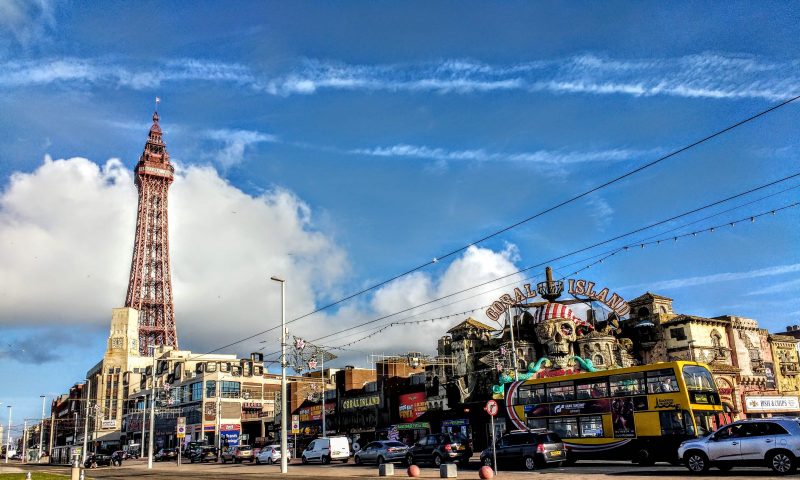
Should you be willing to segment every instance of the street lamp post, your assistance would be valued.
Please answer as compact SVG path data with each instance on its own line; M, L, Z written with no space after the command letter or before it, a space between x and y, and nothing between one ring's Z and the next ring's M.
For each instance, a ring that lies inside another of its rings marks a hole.
M287 432L287 410L286 406L287 394L286 367L286 363L285 340L286 336L285 319L285 280L274 276L270 279L281 284L281 329L280 333L281 351L281 423L281 473L288 473L288 466L287 455L288 451Z
M5 463L8 463L9 458L10 454L11 438L12 416L12 406L8 404L8 426L7 443L6 450Z
M43 443L44 423L45 405L45 401L46 395L40 395L42 402L42 409L40 425L39 451L38 456L39 461L43 455Z
M91 384L90 379L86 379L87 391L86 399L84 409L85 418L84 427L83 445L82 452L82 460L81 464L85 464L87 456L88 427L89 419L89 406L91 395Z
M147 394L145 394L143 399L142 412L141 428L142 430L138 457L142 457L144 453L145 431L146 424L147 404Z
M149 426L148 456L148 469L152 469L153 463L154 428L155 391L156 358L155 355L155 346L152 351L153 355L152 375L151 376L152 381Z
M77 442L77 434L78 416L78 412L75 412L74 429L72 444L75 445Z

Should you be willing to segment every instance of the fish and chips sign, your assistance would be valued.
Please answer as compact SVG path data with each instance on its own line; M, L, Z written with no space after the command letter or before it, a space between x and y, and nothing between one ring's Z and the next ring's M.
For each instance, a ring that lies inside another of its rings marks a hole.
M628 303L618 294L610 291L608 287L596 290L596 283L583 279L568 279L568 293L574 296L583 296L595 301L597 301L605 305L620 317L628 314L630 310ZM524 302L537 296L537 292L531 288L531 284L525 284L520 288L515 288L511 294L505 294L500 296L485 312L488 318L497 321L504 312L514 305Z

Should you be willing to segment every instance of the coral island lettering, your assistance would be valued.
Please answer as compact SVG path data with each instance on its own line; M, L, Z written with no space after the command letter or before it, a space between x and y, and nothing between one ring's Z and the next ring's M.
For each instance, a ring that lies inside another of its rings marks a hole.
M628 314L630 310L628 303L619 295L606 288L595 290L595 283L584 279L568 279L568 293L574 296L583 296L601 303L605 305L620 317ZM522 288L515 288L511 294L504 294L497 298L485 312L488 317L495 321L509 308L515 305L537 296L537 292L531 289L531 284L523 284Z

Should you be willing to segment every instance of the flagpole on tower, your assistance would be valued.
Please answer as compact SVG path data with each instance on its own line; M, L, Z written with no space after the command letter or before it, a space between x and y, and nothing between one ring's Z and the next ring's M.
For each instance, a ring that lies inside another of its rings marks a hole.
M155 99L155 110L157 113L158 109L158 106L161 100L160 97L156 96Z

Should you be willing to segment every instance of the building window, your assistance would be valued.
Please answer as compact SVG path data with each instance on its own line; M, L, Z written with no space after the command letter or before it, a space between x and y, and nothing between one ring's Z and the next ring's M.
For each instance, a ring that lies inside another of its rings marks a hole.
M215 380L209 380L207 381L206 382L206 397L208 398L212 398L216 397L216 392L217 388Z
M191 398L190 396L191 401L198 401L202 400L202 384L201 382L197 382L192 384L191 383L190 389L191 387Z
M679 327L681 328L674 328L670 330L670 334L671 338L678 340L686 340L686 335L683 327Z
M650 314L649 310L645 307L642 307L638 309L637 313L638 317L646 317L650 315Z
M240 383L232 381L221 381L221 396L224 398L239 398L240 394Z

